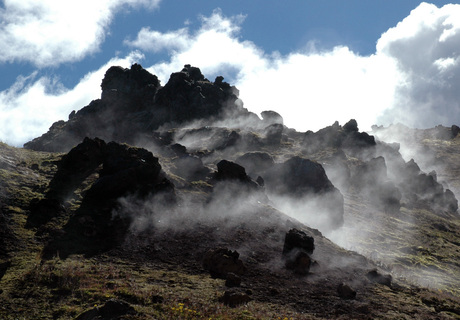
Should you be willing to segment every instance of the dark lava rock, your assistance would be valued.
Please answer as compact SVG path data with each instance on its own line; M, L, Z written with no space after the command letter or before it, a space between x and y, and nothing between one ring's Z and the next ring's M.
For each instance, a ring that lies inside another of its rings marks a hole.
M232 291L226 291L223 296L218 299L218 301L230 307L236 307L240 305L245 304L251 301L252 300L248 295L244 293L240 293Z
M218 170L215 175L216 180L235 180L243 182L250 182L251 180L246 173L245 168L233 162L225 160L221 160L217 165Z
M27 219L26 227L36 227L41 225L49 221L53 218L65 214L66 210L64 206L61 202L53 198L49 198L39 199L36 198L31 201L30 205L30 213Z
M113 142L107 144L101 140L86 139L83 143L75 148L78 152L71 150L69 157L64 157L64 163L58 167L58 171L52 182L53 186L59 185L67 194L77 188L85 177L95 172L91 172L90 168L98 168L99 177L85 193L80 206L75 212L63 229L63 234L52 240L44 250L44 256L51 256L59 252L61 257L74 253L93 253L111 248L122 241L132 221L133 217L129 215L113 215L118 207L120 198L129 196L137 199L141 199L152 196L161 196L164 202L173 204L175 200L175 193L174 186L166 177L162 170L157 158L147 150ZM53 199L46 199L39 202L43 203L40 208L46 204L53 205ZM57 177L63 177L65 172L69 177L56 181ZM93 164L87 165L83 159L87 159ZM74 168L76 173L74 178L70 168ZM84 146L94 146L96 142L97 148L87 148ZM60 194L55 191L51 194ZM86 169L80 169L80 165Z
M392 276L390 275L383 275L380 273L375 269L373 269L366 274L366 277L372 282L384 285L391 288L392 282Z
M232 251L225 248L210 249L204 256L203 261L203 267L210 272L211 276L216 278L227 279L228 273L233 273L240 276L246 272L246 268L243 263L239 258L239 253L236 251Z
M128 315L132 315L136 314L135 309L130 305L126 302L119 300L111 299L105 303L102 307L96 307L85 312L79 315L75 320L112 320L123 319L123 316Z
M312 260L309 255L305 252L301 250L293 250L289 253L284 256L286 260L285 265L286 269L291 270L295 273L299 275L307 275L309 272L310 268L312 265Z
M296 156L283 163L278 164L267 170L263 176L268 194L272 193L276 195L285 196L298 200L307 198L314 199L316 206L320 208L318 214L326 217L328 221L327 228L334 229L339 227L343 224L344 204L344 200L343 196L340 192L331 182L328 178L324 169L319 163L303 158Z
M153 136L152 132L168 122L176 124L199 119L220 119L229 116L233 118L242 118L256 116L244 108L238 98L238 90L219 78L213 83L206 79L198 68L187 65L179 72L173 73L165 86L161 87L158 78L144 69L139 64L135 64L129 69L118 67L111 67L107 71L101 85L102 92L101 99L94 100L87 106L76 112L71 113L68 121L58 121L51 126L48 132L24 145L25 148L39 151L66 152L87 136L92 137L99 137L103 140L134 144L140 136ZM235 142L234 134L227 144L229 145Z
M300 249L304 250L307 254L312 254L315 248L314 243L314 238L308 235L304 232L300 230L295 229L291 229L286 233L283 250L283 254L287 254L291 251L295 249Z
M324 169L319 163L310 160L296 156L281 164L277 164L268 170L264 176L264 178L267 188L272 192L280 194L286 194L300 197L306 194L333 191L334 187L328 178Z
M356 297L356 291L354 290L349 286L347 284L341 283L337 288L337 292L340 298L348 300L355 299Z
M281 115L274 111L271 110L267 111L263 111L261 114L264 124L267 126L274 124L278 124L283 125L284 123L284 121Z
M357 132L359 131L357 121L354 119L352 119L344 125L343 128L345 131L346 132Z
M7 262L0 263L0 281L6 273L8 269L9 269L11 265L11 261L5 261Z
M337 121L332 125L319 130L316 133L309 131L305 133L303 144L308 151L314 153L326 147L339 148L347 149L347 152L358 156L363 151L376 146L375 138L364 132L359 132L357 122L353 119L341 127Z
M308 235L304 232L300 230L296 229L292 229L286 233L285 240L283 248L283 256L285 260L285 267L290 270L293 270L295 274L304 275L308 274L313 262L309 255L312 254L315 248L314 243L314 238Z
M230 287L239 287L241 284L241 277L235 274L236 273L229 272L228 274L227 272L227 277L226 279L225 286Z
M281 143L284 126L281 124L272 124L264 129L265 139L265 143L269 145L278 145Z

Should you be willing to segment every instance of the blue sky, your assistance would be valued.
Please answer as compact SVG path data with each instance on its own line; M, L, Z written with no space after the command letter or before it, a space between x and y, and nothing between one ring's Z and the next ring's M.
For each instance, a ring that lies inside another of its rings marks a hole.
M257 113L270 109L278 111L285 118L285 124L300 131L317 130L338 120L341 124L354 117L364 131L374 124L387 124L401 122L414 127L460 124L460 5L438 0L433 4L416 1L365 0L299 1L254 0L250 1L108 0L93 1L25 0L4 0L0 4L0 140L17 146L45 132L54 121L65 119L70 112L81 108L100 95L100 83L106 69L113 64L129 67L131 63L137 62L159 77L164 85L171 72L179 71L183 64L190 63L200 68L211 81L219 74L240 89L240 97L248 109Z

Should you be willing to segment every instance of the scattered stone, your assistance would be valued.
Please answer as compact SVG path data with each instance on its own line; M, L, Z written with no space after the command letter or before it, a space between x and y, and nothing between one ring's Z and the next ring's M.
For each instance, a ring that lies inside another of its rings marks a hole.
M223 304L233 308L243 304L245 304L251 301L252 299L247 295L248 294L231 291L226 291L223 296L218 299L219 302L223 303Z
M134 308L131 305L124 301L112 299L105 303L102 307L96 307L85 312L79 315L75 320L108 320L121 319L122 316L127 315L132 315L136 313Z
M246 268L243 263L239 258L239 253L236 251L232 251L226 248L218 248L209 250L204 256L203 263L203 267L210 272L211 276L215 278L227 279L228 273L233 273L236 275L240 276L246 272Z
M356 297L356 291L354 290L349 286L347 284L341 283L337 288L337 292L340 298L349 300L357 298Z
M286 256L286 260L285 265L286 269L291 270L296 274L301 275L307 275L309 272L310 268L312 264L312 260L306 252L298 250L293 250L292 252L287 255Z
M307 254L312 254L315 248L314 243L314 238L308 235L303 231L294 228L290 230L286 233L283 250L283 254L287 254L295 249L300 249L304 250Z
M366 277L372 282L384 285L391 288L392 282L392 276L388 274L389 275L383 275L380 273L379 273L377 269L373 269L366 274Z
M230 287L239 287L241 284L241 277L232 272L228 272L230 273L227 273L227 277L226 279L225 286Z
M11 261L5 261L7 262L0 263L0 281L6 273L8 269L9 269L11 265Z

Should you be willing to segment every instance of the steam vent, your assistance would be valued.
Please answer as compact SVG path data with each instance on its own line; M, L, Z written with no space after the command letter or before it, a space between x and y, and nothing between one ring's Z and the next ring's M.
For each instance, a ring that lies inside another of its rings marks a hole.
M457 197L460 193L460 130L458 126L414 129L398 124L362 132L354 118L343 124L336 122L318 131L299 132L289 127L278 112L267 110L258 115L245 108L237 89L219 76L210 81L197 67L189 65L172 74L166 84L137 64L128 69L114 66L107 70L101 85L101 97L53 124L47 132L18 148L0 143L0 319L364 319L458 319L460 315L460 221Z

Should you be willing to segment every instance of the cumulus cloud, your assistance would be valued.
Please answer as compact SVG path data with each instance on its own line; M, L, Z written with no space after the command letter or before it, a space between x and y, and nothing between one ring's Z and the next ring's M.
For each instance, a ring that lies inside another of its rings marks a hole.
M0 92L0 140L11 145L19 146L28 141L45 133L54 121L61 120L66 120L71 110L79 110L92 100L100 97L100 83L107 69L113 65L119 65L125 67L129 67L144 57L138 52L134 52L124 58L113 58L98 69L85 75L75 87L70 89L64 88L58 79L46 77L37 78L37 71L28 76L21 76L17 78L15 83L7 90Z
M160 0L85 0L77 1L43 0L39 1L31 0L5 0L0 10L0 63L24 61L29 62L39 67L54 66L66 62L78 61L99 49L99 45L103 42L105 34L115 12L125 6L142 6L153 8L157 6Z
M374 124L387 124L399 122L416 127L425 127L440 124L449 125L460 120L460 92L459 88L460 62L458 44L460 40L460 5L449 5L439 8L432 4L422 3L406 18L396 26L384 33L378 41L375 54L368 56L362 56L343 46L327 51L315 50L314 39L301 50L285 55L276 52L267 53L250 41L241 40L239 33L245 16L225 17L219 9L209 17L202 17L202 27L193 32L186 28L165 33L149 30L140 31L137 40L128 44L151 51L169 50L171 57L169 61L153 65L150 70L166 82L171 72L179 70L187 63L200 67L206 76L223 75L240 89L240 96L249 110L256 112L271 109L279 112L284 118L286 124L299 130L317 130L338 120L342 124L352 118L357 120L361 130L367 130ZM173 42L172 35L177 35Z
M337 47L328 52L317 51L311 42L304 50L283 56L276 52L266 53L252 42L240 39L240 29L245 16L225 17L220 10L216 10L210 17L201 17L202 26L199 30L192 32L187 28L165 33L143 29L135 41L127 43L138 48L154 51L171 48L171 57L169 61L153 65L150 70L166 82L171 72L180 70L184 64L190 64L200 67L205 75L209 77L223 75L240 90L240 96L248 109L257 113L270 109L277 111L283 116L286 124L299 130L317 130L338 120L343 123L353 118L357 119L360 125L369 127L375 123L376 115L380 114L392 101L395 80L398 76L393 60L383 56L361 57L345 47ZM175 42L171 41L172 34L177 35Z
M446 125L459 124L460 116L460 5L449 4L439 8L432 4L422 3L407 17L395 27L390 29L382 35L377 44L377 53L393 58L398 62L398 70L404 77L404 84L396 88L394 103L379 120L386 123L399 122L416 128L430 127L440 124Z

